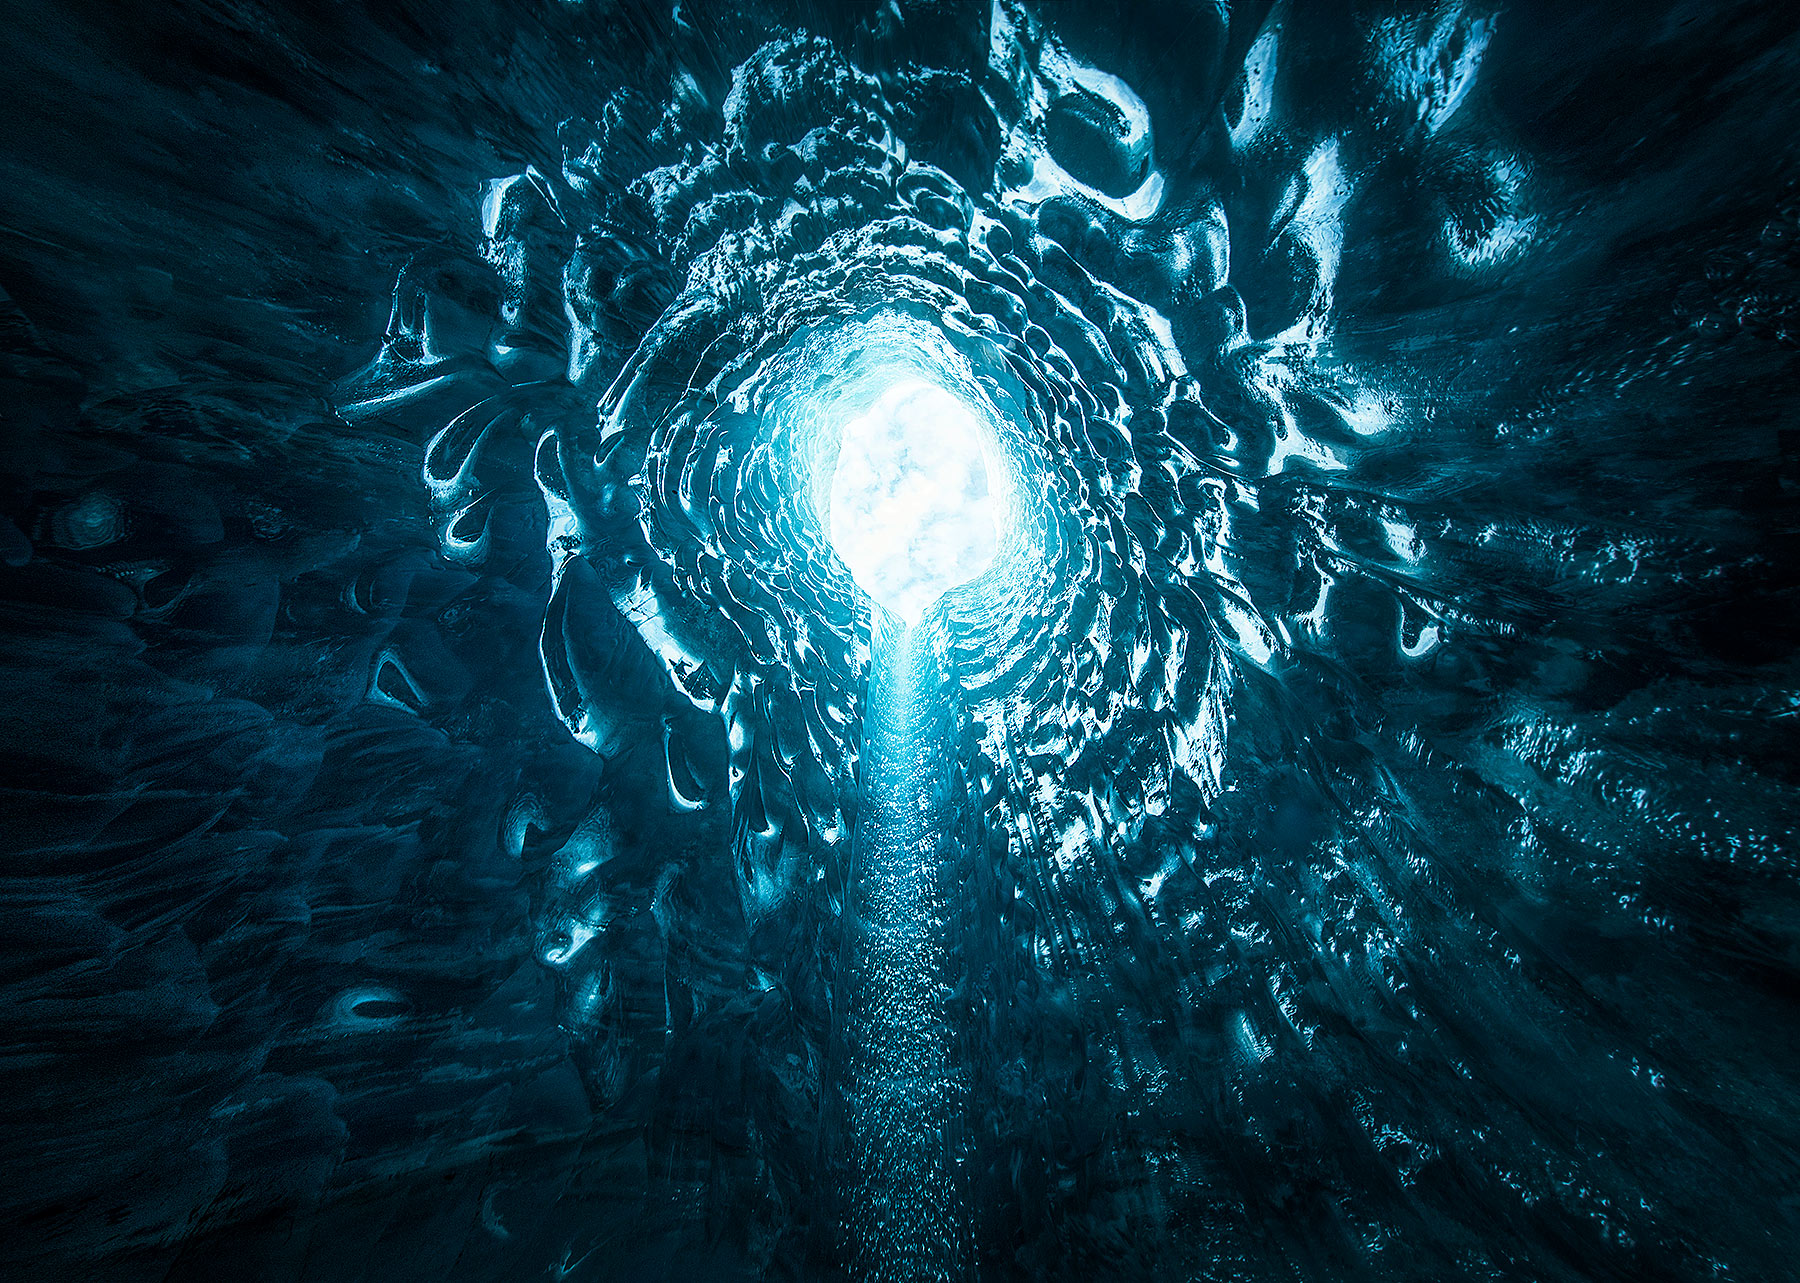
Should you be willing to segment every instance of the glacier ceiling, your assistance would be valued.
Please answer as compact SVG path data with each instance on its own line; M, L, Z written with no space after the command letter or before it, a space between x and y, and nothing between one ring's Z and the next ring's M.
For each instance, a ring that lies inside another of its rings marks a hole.
M0 146L0 735L5 748L1 1267L20 1279L1778 1280L1800 1259L1800 881L1797 876L1800 421L1800 19L1773 5L1357 0L588 0L584 3L180 4L154 14L67 0L6 7L7 136ZM975 524L921 537L918 514Z

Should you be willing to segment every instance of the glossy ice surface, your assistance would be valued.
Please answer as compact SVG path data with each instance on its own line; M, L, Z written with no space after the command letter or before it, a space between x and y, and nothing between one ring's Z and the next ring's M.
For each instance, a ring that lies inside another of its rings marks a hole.
M0 1016L0 1277L125 1280L1413 1281L1785 1281L1800 1258L1800 608L1800 23L1784 4L1437 0L402 0L366 5L220 0L152 7L48 0L6 6L0 58Z

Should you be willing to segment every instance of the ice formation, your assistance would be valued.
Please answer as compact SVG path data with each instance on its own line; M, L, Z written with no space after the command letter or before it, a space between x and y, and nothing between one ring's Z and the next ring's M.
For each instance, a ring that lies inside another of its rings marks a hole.
M334 300L398 270L380 343L295 346L279 303L242 324L268 340L220 350L191 319L178 377L70 374L17 311L12 378L47 406L78 399L107 435L55 457L0 537L20 601L77 599L109 664L161 664L116 750L82 749L90 819L58 819L21 860L53 945L22 983L46 1022L17 1072L35 1109L105 1096L74 1128L125 1153L121 1175L76 1143L46 1147L47 1192L13 1195L25 1266L196 1278L1241 1279L1774 1278L1795 1259L1792 1013L1800 901L1793 875L1792 430L1757 378L1792 392L1794 204L1761 175L1700 204L1757 169L1717 140L1794 114L1739 88L1713 133L1695 104L1734 67L1767 88L1800 48L1745 7L1689 60L1683 18L1460 3L620 3L461 14L457 54L441 17L378 19L355 41L249 5L206 38L320 71L317 114L368 122L312 141L321 186L243 227ZM58 1094L45 1066L150 1021L173 1041ZM1675 122L1636 160L1608 98ZM382 130L413 96L447 105L397 149ZM48 643L13 660L40 690L69 679ZM1682 79L1668 97L1605 70L1625 57ZM405 207L355 193L370 173L426 193ZM283 182L279 165L230 169L233 190Z

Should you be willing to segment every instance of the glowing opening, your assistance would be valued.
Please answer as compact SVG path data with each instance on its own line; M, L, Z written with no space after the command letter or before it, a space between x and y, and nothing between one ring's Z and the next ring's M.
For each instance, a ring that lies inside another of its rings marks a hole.
M843 425L829 503L829 534L833 546L863 590L910 625L951 588L976 578L992 564L1000 546L1003 499L990 482L984 429L966 404L939 386L911 378L892 385L863 413Z

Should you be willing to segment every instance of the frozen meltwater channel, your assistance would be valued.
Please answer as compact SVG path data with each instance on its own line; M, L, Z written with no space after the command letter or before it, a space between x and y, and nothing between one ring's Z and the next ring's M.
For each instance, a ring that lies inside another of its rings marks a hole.
M845 1040L848 1065L845 1099L851 1173L846 1230L858 1281L881 1283L948 1280L962 1275L966 1218L959 1206L950 1141L960 1109L961 1088L949 1055L942 999L945 915L938 872L950 854L945 798L954 729L939 693L938 663L917 630L891 620L877 626L865 728L861 819L855 843L856 908L860 922Z

